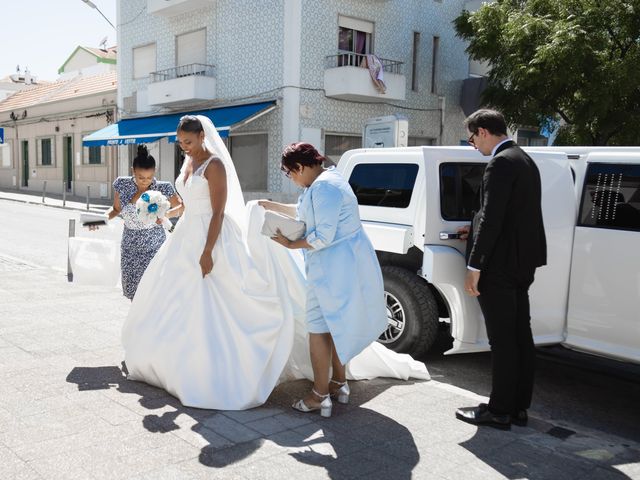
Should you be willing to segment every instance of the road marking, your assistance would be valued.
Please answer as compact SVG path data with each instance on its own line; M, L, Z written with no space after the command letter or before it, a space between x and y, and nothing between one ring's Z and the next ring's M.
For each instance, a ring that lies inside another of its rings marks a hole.
M25 271L26 270L39 269L43 268L43 267L21 259L9 256L4 254L0 254L0 271L5 272Z

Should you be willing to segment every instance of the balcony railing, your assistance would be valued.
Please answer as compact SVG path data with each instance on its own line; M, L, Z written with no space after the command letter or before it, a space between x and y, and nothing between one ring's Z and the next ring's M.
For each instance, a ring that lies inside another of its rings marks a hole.
M195 76L215 77L215 66L204 64L195 63L152 72L150 72L152 83L161 82L179 78Z
M325 60L325 68L333 68L346 66L367 67L367 54L359 54L352 52L342 52L336 55L327 56ZM382 58L378 57L382 65L383 71L385 72L397 74L402 74L403 62Z

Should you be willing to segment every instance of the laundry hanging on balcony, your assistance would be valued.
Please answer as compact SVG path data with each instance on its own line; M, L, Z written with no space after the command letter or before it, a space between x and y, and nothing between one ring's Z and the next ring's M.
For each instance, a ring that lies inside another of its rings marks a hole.
M377 91L382 94L386 94L386 86L383 79L383 65L380 59L376 55L372 54L367 54L364 61L362 66L367 67L369 71L372 80Z

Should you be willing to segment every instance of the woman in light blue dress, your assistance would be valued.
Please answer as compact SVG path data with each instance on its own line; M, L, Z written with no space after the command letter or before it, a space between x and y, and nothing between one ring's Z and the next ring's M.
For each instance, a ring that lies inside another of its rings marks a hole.
M323 165L325 158L309 143L295 143L285 148L282 157L282 170L296 185L305 188L297 205L286 205L264 200L259 202L264 208L295 216L307 225L304 237L293 242L280 234L272 238L289 249L304 249L307 284L306 317L309 334L310 353L314 376L314 387L306 397L292 404L295 409L306 412L319 410L322 416L331 416L331 397L335 397L341 403L348 403L350 393L345 374L345 364L376 340L387 326L387 319L381 270L373 247L364 231L360 220L357 200L350 186L333 167L325 169Z

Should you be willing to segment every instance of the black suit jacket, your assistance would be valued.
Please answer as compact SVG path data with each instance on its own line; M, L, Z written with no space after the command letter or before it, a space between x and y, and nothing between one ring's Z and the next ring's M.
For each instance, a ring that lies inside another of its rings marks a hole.
M498 148L494 157L488 164L484 173L481 191L480 209L474 217L467 246L467 264L484 272L491 271L498 271L510 274L533 272L536 267L546 264L547 252L541 205L541 183L539 171L532 159L513 141L507 141Z

